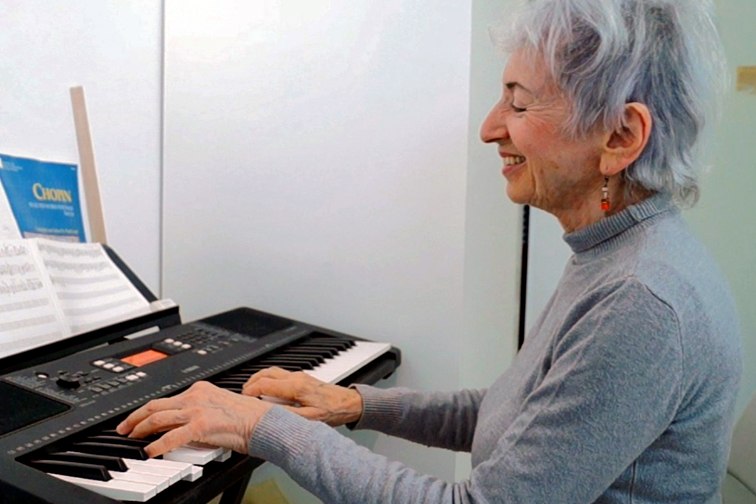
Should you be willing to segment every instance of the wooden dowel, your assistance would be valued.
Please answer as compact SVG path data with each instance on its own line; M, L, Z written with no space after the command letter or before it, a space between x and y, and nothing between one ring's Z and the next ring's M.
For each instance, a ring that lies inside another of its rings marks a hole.
M80 85L70 89L75 128L80 162L80 169L85 196L87 216L89 225L90 237L91 242L107 243L103 212L95 163L93 146L89 126L83 89Z

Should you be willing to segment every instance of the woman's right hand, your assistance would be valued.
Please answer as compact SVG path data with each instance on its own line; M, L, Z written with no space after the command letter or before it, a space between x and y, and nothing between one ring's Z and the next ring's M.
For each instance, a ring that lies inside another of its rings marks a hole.
M337 426L357 421L361 417L363 405L361 395L356 390L326 383L319 380L303 372L290 372L277 367L272 367L253 374L243 386L243 394L255 397L268 398L292 405L286 407L292 411L308 419L321 421L333 426Z

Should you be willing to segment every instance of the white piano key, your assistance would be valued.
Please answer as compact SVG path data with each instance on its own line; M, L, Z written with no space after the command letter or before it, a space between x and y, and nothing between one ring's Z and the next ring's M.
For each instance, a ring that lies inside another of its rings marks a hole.
M160 459L149 459L144 461L129 459L123 459L129 469L136 469L153 472L159 474L163 474L170 477L172 484L191 474L191 469L192 465L187 463L167 461Z
M102 481L92 480L70 476L51 474L52 476L79 486L113 499L130 501L145 502L156 495L156 490L154 486L115 479L107 481Z
M186 481L192 482L196 481L201 478L201 477L203 473L203 468L200 466L192 465L190 474L183 478Z
M233 452L232 451L228 449L224 449L222 453L218 456L216 458L214 461L219 462L224 462L228 460L231 456Z
M331 358L311 370L305 370L304 372L327 383L335 383L348 376L356 370L379 357L390 350L391 345L387 343L360 341L355 341L355 345Z
M142 469L134 468L124 472L114 471L109 471L109 473L113 479L142 483L153 486L158 493L168 488L171 483L171 479L169 475L154 473L156 472L146 473L147 469Z
M162 463L167 464L174 464L182 467L186 466L186 470L182 472L182 478L183 480L192 482L198 480L202 476L203 472L202 466L196 465L189 463L178 461L174 461L162 459L159 459ZM156 460L155 458L150 460Z
M225 449L197 443L190 443L173 450L163 455L164 460L184 462L196 465L204 465L214 460L221 455Z

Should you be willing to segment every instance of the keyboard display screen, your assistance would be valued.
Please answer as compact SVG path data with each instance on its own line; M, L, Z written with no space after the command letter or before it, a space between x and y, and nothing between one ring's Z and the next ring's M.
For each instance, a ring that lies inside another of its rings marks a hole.
M120 360L136 367L140 367L163 359L169 356L165 353L150 349L139 353L124 357L121 357Z

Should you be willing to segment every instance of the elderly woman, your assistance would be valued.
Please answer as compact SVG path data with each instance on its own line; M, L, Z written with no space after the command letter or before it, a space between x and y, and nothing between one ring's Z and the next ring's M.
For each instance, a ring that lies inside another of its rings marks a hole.
M701 0L533 0L503 41L511 54L503 76L503 95L482 125L482 139L497 146L510 199L554 214L565 230L564 238L574 253L555 292L512 366L486 390L434 393L361 386L346 388L322 384L307 376L274 368L252 375L240 396L200 382L179 396L153 401L128 417L117 430L135 436L169 430L147 449L154 456L193 439L218 444L274 462L325 502L364 503L468 502L472 503L717 502L727 457L740 364L738 328L732 300L720 273L686 227L676 205L693 203L698 195L696 149L722 61L708 2ZM428 445L472 452L472 470L468 480L452 483L419 473L353 443L324 423L372 429ZM263 394L296 402L286 407L255 399Z

